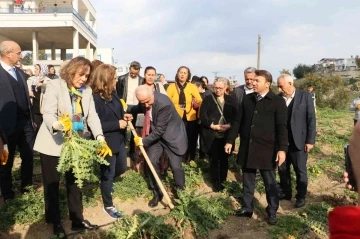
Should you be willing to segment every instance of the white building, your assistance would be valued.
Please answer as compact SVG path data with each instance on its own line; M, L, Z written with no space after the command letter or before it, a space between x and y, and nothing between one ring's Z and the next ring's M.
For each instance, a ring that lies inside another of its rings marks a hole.
M336 60L335 69L335 71L352 71L357 69L356 60L356 59L352 57L350 58L340 58Z
M97 48L97 54L96 58L106 64L110 64L112 65L114 64L113 53L113 48ZM73 49L67 49L66 52L66 60L72 59L75 55ZM56 49L55 54L55 60L61 60L61 51L60 49ZM49 60L53 59L52 58L52 54L51 50L45 50L45 57ZM78 57L79 56L87 57L86 53L86 49L79 49ZM93 56L94 53L92 48L90 51L90 56Z
M0 0L0 42L4 40L13 40L17 42L23 51L33 51L33 64L40 63L52 64L58 67L67 57L68 49L72 49L70 53L75 57L80 55L84 55L91 60L96 59L98 55L97 49L96 18L96 12L89 0L47 0L43 1L37 0L26 1L18 0ZM39 49L50 50L49 59L45 62L39 61ZM60 57L57 57L57 52L59 52Z
M337 59L335 58L323 58L316 64L315 65L315 71L318 73L328 73L334 71L335 67L335 63Z

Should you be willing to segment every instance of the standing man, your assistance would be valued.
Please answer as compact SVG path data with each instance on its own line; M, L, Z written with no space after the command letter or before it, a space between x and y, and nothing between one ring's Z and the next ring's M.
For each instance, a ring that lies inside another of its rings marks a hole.
M297 190L295 207L298 208L305 206L305 199L307 191L308 180L307 175L307 163L308 153L313 147L315 143L316 127L316 119L314 105L312 97L310 93L299 89L295 89L293 82L293 78L289 75L283 74L278 77L277 85L281 95L286 103L288 110L288 118L287 122L289 146L287 154L287 161L279 168L280 184L282 192L278 195L280 200L291 200L292 194L290 170L292 164L296 175L296 190Z
M137 137L134 139L136 146L143 146L147 149L148 156L158 176L160 175L159 160L164 150L169 158L169 162L174 175L175 185L175 191L184 188L185 182L185 178L184 171L182 167L182 156L186 153L188 144L185 126L182 120L176 110L173 104L167 96L156 91L155 92L149 87L145 85L141 85L136 90L136 96L140 103L145 106L146 110L143 129L145 132L146 138ZM147 174L149 176L150 184L154 194L152 199L148 203L149 207L156 207L163 197L163 196L155 179L148 167Z
M24 193L26 186L32 185L33 159L34 132L29 94L26 82L26 76L24 72L15 66L17 62L21 59L21 48L15 41L3 41L0 45L0 54L1 58L0 65L0 124L6 135L8 142L9 155L8 162L4 165L0 165L0 187L4 200L9 200L14 198L15 194L12 188L12 170L16 145L20 152L20 156L22 160L21 165L21 193Z
M287 110L285 102L281 97L269 90L272 83L272 76L268 71L262 70L256 70L253 82L253 87L254 93L249 94L244 97L237 116L233 126L231 126L230 131L226 140L225 151L230 153L236 137L240 132L241 143L238 155L242 167L243 177L243 204L241 209L235 212L238 217L252 217L253 211L253 205L256 171L259 170L265 185L267 204L266 211L269 217L269 224L273 225L277 223L276 213L279 206L279 202L277 186L275 174L275 168L281 165L285 160L288 144L286 124L287 116Z
M116 87L117 95L127 103L127 105L137 105L138 101L135 95L135 90L138 86L143 84L144 78L139 75L139 73L141 66L139 62L135 61L133 61L130 65L129 72L126 74L118 77L118 82L116 83ZM131 133L130 144L129 155L133 162L135 161L135 148L133 139L133 135ZM134 115L134 117L132 121L133 125L135 125L136 119L136 115Z
M256 68L252 67L249 67L244 70L244 74L245 84L243 85L241 85L235 88L234 89L232 93L233 97L235 97L235 102L239 105L241 104L244 96L245 95L252 93L253 93L253 80L255 76L255 74Z

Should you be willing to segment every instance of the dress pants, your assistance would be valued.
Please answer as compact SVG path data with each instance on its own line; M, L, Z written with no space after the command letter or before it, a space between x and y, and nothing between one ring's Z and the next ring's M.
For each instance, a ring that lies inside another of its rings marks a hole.
M211 145L210 151L208 152L209 156L211 159L211 172L213 187L214 190L219 191L222 189L222 184L225 180L226 181L228 170L228 160L229 154L226 153L224 149L225 143L225 139L223 138L215 138Z
M9 157L6 165L0 165L0 182L1 192L3 196L4 200L13 199L15 194L12 188L12 170L16 148L17 146L20 153L21 160L21 193L25 193L25 187L32 185L33 167L33 149L35 137L34 134L34 129L30 120L23 122L24 126L16 130L14 134L7 136L8 140Z
M102 199L104 204L104 207L109 207L114 206L111 193L112 193L113 183L116 177L120 176L122 174L126 171L127 167L126 152L125 143L124 141L120 144L118 153L114 153L113 156L107 156L106 159L110 164L111 165L105 165L101 164L100 166L101 170L101 180L100 187L102 195Z
M296 175L296 188L297 192L296 199L305 199L307 192L308 179L307 174L307 166L306 168L308 153L303 150L299 150L294 146L290 144L286 157L286 161L279 167L280 185L282 192L287 195L292 196L291 179L290 171L290 167L292 164Z
M59 157L42 154L40 154L44 190L45 208L45 214L46 222L56 224L60 223L61 219L60 217L59 198L59 188L60 174L56 168L58 164ZM67 172L65 175L65 181L67 193L67 197L70 220L74 223L80 223L84 220L83 216L82 195L81 191L76 184L74 174L71 172Z
M269 210L271 215L276 214L279 206L279 202L277 184L275 174L275 170L263 170L259 169L260 173L264 182L266 194L266 199L268 204ZM243 168L243 208L248 212L253 212L253 205L255 185L255 180L257 169Z
M178 155L173 152L163 143L160 141L147 148L148 156L158 176L160 175L160 171L159 162L160 158L164 150L166 154L167 154L172 171L174 176L175 184L175 189L183 189L185 185L185 177L184 170L182 166L182 155ZM150 186L156 193L160 193L159 187L154 177L151 172L149 167L146 167L146 173L149 178Z
M186 130L188 141L188 149L185 155L185 161L191 160L195 160L197 144L197 122L196 120L192 121L188 121L185 117L187 116L184 116L183 120Z

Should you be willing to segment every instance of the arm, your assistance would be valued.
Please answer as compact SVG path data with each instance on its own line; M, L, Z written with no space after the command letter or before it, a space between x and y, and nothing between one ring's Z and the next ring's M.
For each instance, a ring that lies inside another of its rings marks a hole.
M241 104L237 111L235 109L236 116L233 120L232 122L233 122L230 129L229 128L228 134L226 139L226 143L232 144L233 145L237 136L238 136L240 128L241 122L243 115L243 105Z
M47 89L43 97L42 109L43 117L43 121L50 132L51 134L55 134L59 132L53 130L53 125L57 120L58 122L58 103L59 105L58 90L59 90L61 86L59 82L60 81L52 81L48 84ZM60 112L63 113L70 113L68 112Z
M306 144L315 144L316 128L316 119L315 110L311 94L307 93L307 102L306 106L307 128L307 133Z
M206 96L208 97L205 97L200 108L200 118L202 126L206 127L207 128L212 128L210 127L213 122L209 119L208 113L208 109L210 108L212 97L210 96Z
M100 135L104 135L103 134L102 128L100 120L96 111L95 105L92 93L91 94L89 102L89 109L88 114L86 119L84 119L88 122L86 122L90 128L93 135L95 139Z
M279 96L278 103L277 101L278 106L275 112L275 130L278 148L278 151L283 151L287 152L288 150L288 140L287 119L287 107L285 101L281 98Z
M156 126L152 132L146 137L143 140L143 142L144 146L148 146L152 144L153 142L158 140L162 137L166 130L169 122L172 116L171 107L170 105L165 105L165 106L161 108L157 114L157 118L152 120L157 122Z

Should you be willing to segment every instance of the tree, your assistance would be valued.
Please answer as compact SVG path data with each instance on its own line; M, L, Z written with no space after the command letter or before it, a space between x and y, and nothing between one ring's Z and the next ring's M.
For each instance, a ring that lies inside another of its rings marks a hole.
M23 58L22 61L21 61L23 65L32 65L33 63L33 54L32 52L28 52ZM45 53L45 50L39 50L39 60L47 60L47 57Z
M290 72L290 70L284 68L281 72L280 70L280 74L285 74L292 75Z
M355 61L358 69L359 67L360 69L360 59L358 55L355 57Z
M315 72L315 70L314 66L312 66L304 64L298 64L293 70L293 74L297 79L304 78L306 74Z

